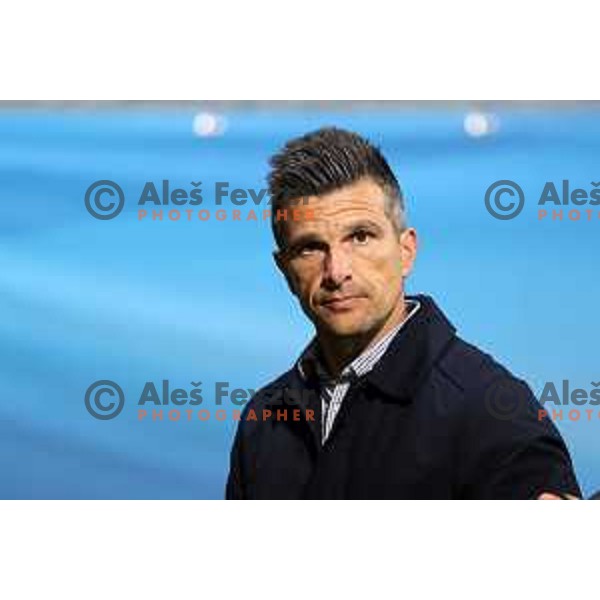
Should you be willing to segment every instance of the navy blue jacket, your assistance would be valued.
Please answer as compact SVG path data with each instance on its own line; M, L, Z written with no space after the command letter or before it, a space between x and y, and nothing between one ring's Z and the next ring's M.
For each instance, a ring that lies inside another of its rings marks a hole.
M372 371L351 385L324 446L320 442L321 404L316 381L304 381L295 367L256 393L243 411L234 442L226 491L227 499L374 499L533 498L545 491L581 495L566 446L553 422L537 413L541 408L528 386L484 353L456 336L455 329L429 296L416 296L422 308L406 323Z

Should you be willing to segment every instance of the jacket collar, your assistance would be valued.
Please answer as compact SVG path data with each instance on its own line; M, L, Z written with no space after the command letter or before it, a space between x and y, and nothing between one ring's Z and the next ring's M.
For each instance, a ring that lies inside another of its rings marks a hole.
M382 357L364 377L359 379L360 384L373 386L386 396L399 401L410 401L428 373L441 356L449 343L454 339L456 330L441 310L430 296L420 295L408 296L407 300L416 300L422 305L416 313L395 336ZM273 390L280 389L305 390L308 394L301 394L298 405L305 408L315 402L308 402L308 398L318 398L318 377L308 377L304 380L295 365L278 383L272 386Z
M381 359L365 377L365 383L375 387L386 396L401 401L410 401L425 378L455 336L456 329L445 316L431 297L426 295L417 295L413 297L421 303L421 308L394 339Z
M433 366L439 359L448 345L454 338L456 330L429 296L417 295L413 298L421 303L421 307L394 338L383 356L367 375L359 379L355 386L372 386L385 396L400 403L407 403L411 401L419 387ZM316 450L320 447L321 404L317 378L304 378L295 366L271 387L271 391L276 393L266 403L286 406L285 393L296 393L296 402L295 407L300 409L310 432ZM313 410L316 417L313 421L306 418L309 409Z

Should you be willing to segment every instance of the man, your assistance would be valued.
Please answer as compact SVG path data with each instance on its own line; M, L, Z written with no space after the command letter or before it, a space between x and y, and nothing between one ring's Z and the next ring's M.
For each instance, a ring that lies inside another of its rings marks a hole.
M461 339L432 298L424 295L405 296L405 282L414 264L418 243L415 229L406 225L403 199L398 182L380 151L359 135L335 128L325 128L291 141L271 159L270 187L277 265L316 331L315 337L289 371L259 391L245 409L234 442L226 494L230 499L324 498L550 498L581 496L565 444L551 420L538 417L540 407L528 387L487 355ZM295 218L275 218L287 209L295 209Z

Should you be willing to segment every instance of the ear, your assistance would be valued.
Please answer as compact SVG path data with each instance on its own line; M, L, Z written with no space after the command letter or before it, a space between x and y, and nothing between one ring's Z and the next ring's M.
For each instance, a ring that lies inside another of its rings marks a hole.
M284 253L281 249L273 251L273 257L275 262L278 269L284 276L288 287L290 291L293 295L296 295L295 289L293 285L293 282L288 269L287 259Z
M417 234L415 228L407 228L401 234L399 242L401 246L402 266L402 276L407 277L411 273L417 252Z

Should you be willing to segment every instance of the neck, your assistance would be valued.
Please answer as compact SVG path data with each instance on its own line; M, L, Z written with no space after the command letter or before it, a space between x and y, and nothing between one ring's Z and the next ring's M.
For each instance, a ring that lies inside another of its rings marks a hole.
M318 341L325 365L332 377L338 377L346 366L363 352L378 342L390 331L405 320L407 313L405 305L404 296L402 295L394 309L382 326L377 327L370 331L353 336L335 336L322 332L318 332Z

